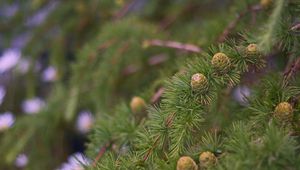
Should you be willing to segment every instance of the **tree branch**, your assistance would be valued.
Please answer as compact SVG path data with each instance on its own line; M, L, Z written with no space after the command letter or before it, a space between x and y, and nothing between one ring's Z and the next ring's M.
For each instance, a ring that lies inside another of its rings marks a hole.
M283 75L284 75L284 86L286 86L291 78L293 77L300 68L300 55L299 57L292 62L292 63L287 66Z
M93 162L93 167L96 167L98 160L103 156L107 149L111 146L112 142L110 141L108 142L103 146L101 147L99 151L97 156Z
M186 44L174 41L165 41L157 39L153 39L151 40L146 40L143 42L143 46L147 47L151 46L155 46L166 47L181 50L185 51L190 52L198 53L202 51L203 50L199 47L195 45L191 44Z
M153 104L157 102L160 98L164 92L166 90L162 87L160 87L152 97L151 99L151 103L153 103Z

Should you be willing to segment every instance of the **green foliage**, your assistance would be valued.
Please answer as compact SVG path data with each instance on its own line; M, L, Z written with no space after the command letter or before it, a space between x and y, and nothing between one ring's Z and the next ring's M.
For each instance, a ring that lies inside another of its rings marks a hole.
M272 123L265 129L261 130L264 132L261 136L256 136L251 129L247 123L243 122L239 122L235 124L234 123L232 129L228 132L228 136L225 142L225 148L228 152L221 161L218 168L221 169L247 169L251 168L260 169L279 169L286 168L297 169L299 166L299 162L296 160L300 157L296 155L297 146L297 142L295 138L291 137L282 129L277 127Z
M258 95L250 100L248 109L242 118L248 121L235 123L225 134L215 134L214 138L208 131L212 126L212 120L208 119L210 114L214 114L217 109L218 98L217 94L221 93L226 88L230 90L234 85L238 84L242 75L246 72L253 70L253 66L258 68L262 68L266 65L263 56L260 52L269 53L275 44L274 38L278 38L274 31L278 29L277 24L281 22L282 18L282 12L286 7L283 1L279 1L274 5L276 6L269 20L267 32L261 36L262 40L257 39L258 45L260 51L256 54L252 55L247 54L245 50L249 42L256 42L247 38L243 39L244 36L232 41L220 45L211 47L209 52L205 52L188 62L187 67L183 68L163 85L166 89L159 107L152 107L148 110L149 114L148 120L142 125L138 136L132 146L132 150L135 151L146 169L152 169L156 166L167 169L165 165L169 163L174 166L178 156L189 154L190 155L198 154L203 151L211 151L220 158L220 163L214 168L221 169L239 169L247 167L261 169L289 167L297 167L296 156L297 141L291 137L285 132L292 127L281 128L279 123L272 119L272 114L275 106L282 101L287 101L299 93L298 87L284 86L276 80L272 80L272 76L268 75L265 82L260 82L265 88L260 87L257 90ZM211 66L211 60L213 55L219 52L223 52L229 57L232 65L230 71L220 73ZM190 84L191 76L196 73L200 73L208 78L209 88L208 92L196 92L192 90ZM165 160L166 164L160 164L160 160ZM271 140L278 140L273 144ZM284 148L287 144L291 148ZM137 161L136 166L141 162Z
M52 87L47 106L37 116L18 116L16 124L0 137L0 158L5 166L12 163L20 152L28 153L30 160L36 160L28 164L28 169L39 169L40 167L57 168L70 150L65 144L74 122L78 111L88 108L94 113L95 122L86 144L86 154L92 160L86 169L176 169L176 162L182 156L190 156L203 169L198 157L202 152L211 151L219 161L207 169L297 169L300 165L299 143L300 115L299 109L300 81L294 78L298 68L300 38L296 30L291 29L299 19L300 3L293 0L274 0L269 8L263 8L256 0L238 1L210 1L182 0L148 1L144 7L140 1L104 1L90 0L86 2L78 0L58 3L46 22L32 29L32 37L23 52L30 55L34 61L43 53L49 54L50 62L58 68L58 80ZM283 122L274 118L274 109L280 102L289 102L293 108L293 117L291 121ZM38 90L34 85L37 81L32 64L31 69L27 76L25 96L35 96ZM251 89L251 93L242 104L231 96L235 89L246 84ZM198 72L207 78L207 87L197 91L191 87L191 77ZM141 96L147 104L147 110L134 113L130 107L130 99L134 96ZM212 63L212 57L218 53L224 53L228 58L224 66L216 68ZM1 21L0 30L8 30L3 25L26 19L25 11L21 11L8 21ZM29 15L48 4L46 0L35 0L28 7ZM257 45L257 51L251 54L247 49L248 44ZM197 52L188 49L197 47L201 45ZM152 44L150 40L160 40L158 44ZM6 35L4 39L9 40L12 35ZM55 156L60 149L64 153ZM58 33L51 36L54 30ZM20 3L25 9L26 4Z

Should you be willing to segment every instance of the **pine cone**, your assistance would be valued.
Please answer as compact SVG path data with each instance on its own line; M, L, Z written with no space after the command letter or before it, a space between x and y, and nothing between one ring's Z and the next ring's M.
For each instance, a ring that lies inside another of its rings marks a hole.
M211 63L214 69L215 69L221 72L226 72L230 68L231 64L229 57L227 57L227 55L223 53L216 53L213 57L211 61Z
M281 121L285 122L289 122L292 121L293 117L293 109L291 105L287 102L282 102L280 103L276 106L276 107L274 111L274 117Z
M249 44L246 48L246 54L249 55L257 55L259 53L258 48L256 44Z
M217 160L216 156L212 153L208 151L204 152L201 153L199 158L200 166L203 167L207 168L208 167L215 164Z
M191 84L190 82L193 91L195 91L204 92L208 90L209 84L207 79L204 75L200 73L195 73L197 74L192 75L191 80Z
M197 170L198 168L198 167L192 158L188 156L182 156L177 162L177 168L175 169L180 170Z
M146 108L146 104L144 100L145 99L140 98L142 97L135 97L137 96L133 97L130 103L130 107L133 113L138 113L143 112Z
M272 5L273 1L274 0L261 0L260 3L260 5L264 8L268 8Z

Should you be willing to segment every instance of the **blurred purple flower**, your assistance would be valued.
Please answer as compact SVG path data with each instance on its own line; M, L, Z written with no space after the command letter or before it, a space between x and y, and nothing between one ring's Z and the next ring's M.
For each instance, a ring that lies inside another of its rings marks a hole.
M242 105L248 105L248 103L247 99L251 94L251 92L249 88L245 86L239 86L235 88L233 92L233 98Z
M6 112L2 114L0 114L0 132L3 131L7 130L8 129L14 124L15 120L15 119L14 115L10 112Z
M39 112L45 105L45 102L41 99L37 97L29 99L28 99L23 102L22 104L22 108L23 112L25 112L27 114L35 114Z
M18 10L19 8L17 4L13 4L11 5L6 5L2 7L0 11L1 11L1 15L9 18L14 16Z
M78 131L81 133L85 133L89 132L92 127L92 126L94 122L94 118L91 112L87 111L84 111L80 112L77 118L76 126Z
M20 60L21 54L20 50L16 49L8 49L4 51L0 59L0 74L5 72L9 70L15 66L18 62L19 58Z
M88 166L89 166L91 162L87 157L80 153L76 153L74 154L70 156L69 155L68 162L62 164L62 166L56 170L82 170L86 169L83 167Z
M42 74L42 80L45 82L52 82L56 80L57 76L56 68L52 66L50 66L44 70Z
M19 154L16 159L15 162L15 166L19 168L22 168L26 166L28 162L28 158L27 155L23 154Z
M6 94L6 91L4 87L0 86L0 106L3 102L4 98Z

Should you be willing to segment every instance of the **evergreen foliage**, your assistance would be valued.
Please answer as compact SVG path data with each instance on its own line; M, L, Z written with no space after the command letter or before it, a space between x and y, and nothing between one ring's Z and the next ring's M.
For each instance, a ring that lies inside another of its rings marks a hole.
M13 88L20 87L27 89L20 93L20 98L28 98L43 94L41 91L46 91L46 106L36 115L17 115L14 126L0 134L0 169L15 169L12 165L18 154L25 152L29 157L28 169L57 169L70 153L69 138L76 133L73 128L78 112L88 108L94 115L93 127L87 138L85 153L89 159L88 164L81 163L79 167L93 170L132 169L170 169L185 170L208 169L299 169L300 165L299 139L300 121L300 107L299 103L300 83L297 72L300 68L300 23L300 2L296 0L245 0L212 1L182 0L131 0L107 0L101 1L95 0L53 1L35 0L30 3L18 3L20 11L8 19L0 17L0 30L7 32L14 25L32 15L40 9L54 6L45 22L29 27L26 23L19 27L11 30L4 37L5 42L9 42L13 35L25 31L29 31L30 39L22 50L32 62L24 83ZM42 56L47 56L47 63L57 67L57 80L45 89L40 89L38 76L34 70L34 65ZM232 96L236 89L244 86L249 88L250 95L238 91L239 100ZM8 102L3 102L3 110L12 109ZM6 5L13 2L7 1L0 4Z

